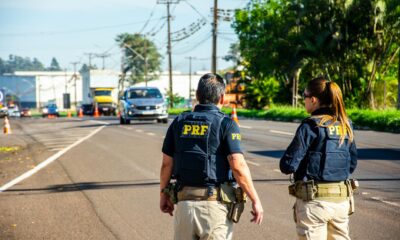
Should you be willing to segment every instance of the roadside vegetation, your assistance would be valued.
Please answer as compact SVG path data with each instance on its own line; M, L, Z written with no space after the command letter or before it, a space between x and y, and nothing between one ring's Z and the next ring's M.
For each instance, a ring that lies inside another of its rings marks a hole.
M366 129L389 132L400 133L400 111L395 109L381 110L357 109L349 109L347 112L356 129ZM237 109L237 115L242 117L267 120L290 122L299 122L310 115L302 108L295 108L288 106L274 106L273 108L264 110L248 109ZM188 111L192 109L170 109L168 114L177 115L184 111ZM229 108L223 108L222 110L225 114L230 115L233 109Z

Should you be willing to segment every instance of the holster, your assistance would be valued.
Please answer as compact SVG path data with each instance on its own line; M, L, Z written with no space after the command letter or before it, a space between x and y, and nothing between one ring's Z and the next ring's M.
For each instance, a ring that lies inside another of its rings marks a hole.
M223 183L225 184L221 184L220 189L221 189L220 194L220 198L222 202L227 204L229 209L227 217L228 219L233 221L234 223L238 223L242 214L244 210L246 199L247 201L247 196L245 192L243 191L241 187L237 186L235 186L231 183Z
M317 192L316 187L313 180L308 180L310 181L298 181L288 187L289 189L289 194L296 197L306 201L314 200L316 192Z
M178 191L178 186L176 182L170 182L162 191L168 195L170 199L170 201L174 204L176 204L178 201L177 195Z

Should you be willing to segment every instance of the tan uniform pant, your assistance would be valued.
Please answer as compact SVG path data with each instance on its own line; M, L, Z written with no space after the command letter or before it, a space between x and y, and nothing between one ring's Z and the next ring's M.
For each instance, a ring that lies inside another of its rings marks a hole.
M227 219L228 208L226 204L223 204L217 201L180 201L177 205L177 209L175 215L175 222L174 226L175 230L174 240L224 240L228 240L232 239L233 227L233 222Z
M294 207L294 215L296 223L297 233L300 240L340 240L350 240L349 233L349 201L337 202L319 201L321 200L304 201L300 199L297 199Z

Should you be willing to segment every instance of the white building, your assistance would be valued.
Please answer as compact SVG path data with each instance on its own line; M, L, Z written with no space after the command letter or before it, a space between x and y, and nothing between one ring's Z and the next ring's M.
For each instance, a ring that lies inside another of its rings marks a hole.
M8 74L0 76L0 89L7 95L16 96L22 107L39 108L51 102L56 103L60 110L64 110L64 101L63 97L65 93L69 94L72 109L83 102L87 102L87 98L90 91L90 87L117 87L120 76L120 73L112 70L92 70L83 76L78 73L74 76L73 72L20 71L17 71L13 74ZM207 72L197 72L191 76L191 81L189 81L189 75L178 72L173 72L173 93L185 98L189 100L190 87L192 91L192 98L194 98L194 92L197 86L200 77ZM162 72L157 80L148 81L147 86L158 87L165 96L169 89L169 76L168 72ZM133 85L136 86L145 86L144 82ZM129 86L128 82L125 82L125 87ZM107 86L101 85L107 81Z

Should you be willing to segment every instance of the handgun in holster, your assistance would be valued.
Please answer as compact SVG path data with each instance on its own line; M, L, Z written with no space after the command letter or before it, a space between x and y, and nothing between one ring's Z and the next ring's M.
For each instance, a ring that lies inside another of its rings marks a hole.
M178 201L177 195L178 191L178 186L176 182L170 182L162 191L168 195L170 200L173 204L176 204Z
M228 219L232 220L234 223L238 223L242 214L244 210L246 199L247 201L247 196L245 192L243 191L241 187L236 187L235 190L235 194L236 200L230 204L228 216Z

